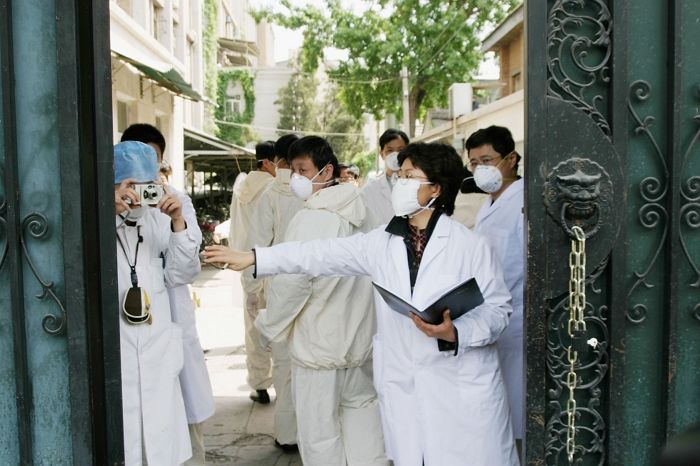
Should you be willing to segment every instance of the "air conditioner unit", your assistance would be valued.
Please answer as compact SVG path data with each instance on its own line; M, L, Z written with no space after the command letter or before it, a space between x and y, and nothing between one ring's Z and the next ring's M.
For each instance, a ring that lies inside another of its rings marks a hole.
M472 109L473 93L471 83L453 83L448 90L448 105L449 117L453 119L466 114L471 113Z

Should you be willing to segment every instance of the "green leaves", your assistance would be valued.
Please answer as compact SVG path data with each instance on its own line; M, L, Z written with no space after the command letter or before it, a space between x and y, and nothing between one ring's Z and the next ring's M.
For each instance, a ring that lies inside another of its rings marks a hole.
M468 82L476 72L481 59L479 34L487 28L492 29L519 0L387 0L365 1L363 12L358 14L346 9L339 0L326 0L323 8L308 5L294 6L290 0L282 0L280 10L256 12L259 17L288 28L302 31L304 39L300 59L302 70L309 72L316 70L324 57L324 48L334 47L348 52L348 60L339 64L336 69L329 72L330 77L339 87L339 97L352 115L358 117L366 112L376 115L397 114L401 111L401 82L399 74L402 65L408 68L410 80L410 110L413 121L420 110L425 110L427 106L446 105L447 89L453 82Z

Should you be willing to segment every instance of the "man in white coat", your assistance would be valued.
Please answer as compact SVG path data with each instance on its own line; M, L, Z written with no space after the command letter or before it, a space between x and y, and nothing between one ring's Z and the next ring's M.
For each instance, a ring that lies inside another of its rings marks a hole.
M194 304L191 298L188 284L167 288L173 321L181 327L183 336L184 363L180 376L192 447L192 458L186 462L185 466L203 466L205 462L205 448L203 438L203 422L214 414L215 406L211 384L197 330ZM162 133L152 125L141 123L130 125L122 134L121 141L139 141L152 147L156 153L158 163L163 166L166 143ZM202 240L202 235L191 199L188 195L168 185L169 191L178 197L182 205L182 212L193 240L200 246Z
M261 194L259 208L260 236L256 244L260 246L269 246L281 243L284 239L290 221L304 205L304 201L293 194L289 185L291 174L287 158L289 147L300 138L292 133L279 138L274 144L275 180L270 189ZM270 343L272 358L272 377L276 395L274 425L275 445L287 452L298 451L297 440L296 416L291 393L291 363L286 335L282 335ZM279 294L271 293L269 280L265 280L265 288L267 311L261 312L255 322L256 327L263 324L266 313L274 314L283 312L289 303L278 300ZM264 328L259 331L263 336L267 333Z
M310 466L387 465L382 438L381 422L376 393L372 385L371 340L375 327L371 286L366 278L311 277L299 274L273 276L268 285L270 302L276 303L256 322L266 339L273 341L288 334L292 366L292 393L296 410L299 447L303 463ZM290 190L306 204L291 220L285 235L285 241L345 237L357 232L365 217L365 207L355 186L334 182L339 172L337 160L329 144L318 136L307 136L292 144L288 155L292 168Z
M362 188L361 192L363 200L368 210L368 216L365 227L365 231L388 223L394 216L391 203L391 192L398 168L398 154L409 142L408 136L402 131L394 129L388 129L379 137L380 157L384 160L385 172L368 179Z
M258 169L250 172L233 192L230 214L229 246L234 249L249 249L254 247L266 233L266 227L260 223L260 202L263 193L269 189L274 182L274 146L270 140L256 144L256 157ZM272 383L271 370L272 364L270 351L262 342L259 332L254 326L254 322L260 311L266 306L263 280L254 279L251 271L246 271L241 274L243 298L247 377L248 384L253 390L250 395L251 399L262 404L270 403L268 389Z
M120 339L124 433L125 465L138 466L144 464L169 466L181 464L191 456L191 451L185 410L179 378L183 363L183 344L181 328L172 321L170 303L166 287L180 286L192 282L200 270L198 249L193 226L186 223L178 197L172 194L164 194L156 206L148 206L134 188L134 183L154 183L159 177L155 151L149 146L140 142L129 141L117 144L114 151L117 242L118 286L122 311L120 321Z
M514 435L520 451L524 432L524 418L525 364L523 346L523 287L525 256L524 209L524 184L517 174L519 159L510 130L504 127L491 126L474 132L465 142L469 163L476 185L489 195L477 214L475 231L485 237L492 246L503 268L505 282L511 294L513 311L509 325L498 340L498 349L510 406Z
M511 310L510 299L497 258L484 239L449 217L454 209L454 199L461 183L461 159L450 145L417 143L407 146L400 157L401 171L392 195L392 202L396 216L387 226L362 234L333 239L283 243L269 248L258 248L252 252L237 252L215 246L206 249L207 262L228 262L235 270L255 265L259 277L279 273L307 274L318 277L368 275L376 282L421 309L458 283L474 276L485 302L452 322L446 309L441 325L430 325L413 316L409 318L393 310L375 293L377 331L374 341L374 381L381 404L387 452L396 466L515 466L518 462L495 342L507 324Z

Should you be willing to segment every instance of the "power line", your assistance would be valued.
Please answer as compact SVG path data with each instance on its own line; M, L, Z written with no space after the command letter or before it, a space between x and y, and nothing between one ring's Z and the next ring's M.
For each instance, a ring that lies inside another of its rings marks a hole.
M238 123L215 119L214 121L218 124L222 124L232 126L249 128L268 131L274 131L286 133L291 133L309 135L338 136L349 137L363 137L364 133L348 133L332 132L312 131L298 130L275 128L251 125L249 124Z

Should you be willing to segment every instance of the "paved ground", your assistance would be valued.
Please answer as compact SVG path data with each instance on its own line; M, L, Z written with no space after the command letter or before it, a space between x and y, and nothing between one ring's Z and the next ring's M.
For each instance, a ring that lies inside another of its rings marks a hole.
M245 355L241 291L238 273L228 270L219 270L206 266L192 287L200 305L196 312L198 329L208 366L217 408L216 414L205 422L204 434L207 453L207 464L229 466L297 466L302 464L298 454L286 454L274 446L273 431L274 391L270 391L273 401L269 406L253 403L248 397L250 390L246 383Z

